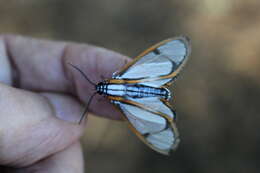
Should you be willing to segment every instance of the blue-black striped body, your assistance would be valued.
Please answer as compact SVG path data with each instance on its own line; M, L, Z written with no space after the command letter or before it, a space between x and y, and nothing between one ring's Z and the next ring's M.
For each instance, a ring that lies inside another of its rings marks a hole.
M97 84L96 89L99 94L103 95L118 96L123 97L125 96L134 98L153 97L158 97L163 98L167 100L169 100L170 96L170 93L168 89L164 88L157 88L143 85L133 84L113 84L105 82L101 82Z

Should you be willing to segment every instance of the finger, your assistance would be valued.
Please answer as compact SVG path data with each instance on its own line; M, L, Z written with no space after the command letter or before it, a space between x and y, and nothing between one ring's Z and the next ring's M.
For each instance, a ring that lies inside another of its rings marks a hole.
M82 151L80 144L77 142L64 150L49 157L32 165L25 168L3 168L2 172L19 173L32 173L30 172L38 173L42 172L55 173L83 173L84 171L84 165Z
M124 65L128 58L117 53L105 49L83 44L68 43L62 42L55 42L39 40L17 36L2 36L2 48L6 53L2 55L7 63L5 63L5 67L11 67L11 69L4 69L2 81L7 83L11 80L13 84L21 88L37 91L46 91L59 92L72 93L78 97L81 101L88 102L90 96L94 91L94 87L82 77L82 75L69 66L66 62L69 62L77 66L95 83L101 81L101 75L110 78L112 74ZM98 102L96 97L91 104L90 109L94 113L117 118L120 114L106 101Z
M2 84L0 84L0 165L6 165L18 167L30 165L69 146L76 141L77 141L82 134L84 126L77 123L80 117L81 107L77 100L71 97L59 94L47 93L43 93L42 95L15 88ZM74 120L76 120L76 123L68 123ZM68 116L74 115L71 118ZM77 118L72 118L77 116Z

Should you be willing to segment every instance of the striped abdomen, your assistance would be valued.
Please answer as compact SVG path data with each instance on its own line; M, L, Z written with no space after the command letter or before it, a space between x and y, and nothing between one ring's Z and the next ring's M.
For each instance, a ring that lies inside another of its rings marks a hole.
M100 82L96 87L97 92L100 94L114 96L122 96L120 97L126 96L134 98L153 97L160 97L168 100L170 97L170 92L165 88L156 88L143 85L133 84L114 84L104 83Z

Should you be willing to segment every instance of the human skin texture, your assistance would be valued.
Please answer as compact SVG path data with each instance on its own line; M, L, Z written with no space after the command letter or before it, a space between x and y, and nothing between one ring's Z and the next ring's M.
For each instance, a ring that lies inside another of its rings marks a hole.
M80 173L84 172L84 163L82 151L79 140L86 125L87 116L82 123L78 124L84 106L94 92L94 86L87 82L82 75L68 64L68 62L78 67L95 83L101 82L102 77L110 78L112 73L120 69L130 59L122 55L106 49L85 44L81 44L41 40L12 35L1 35L0 38L0 166L0 172L39 172L58 173L63 172L70 173ZM91 103L89 110L94 114L113 119L120 119L120 112L115 109L106 99L102 100L102 96L96 96Z

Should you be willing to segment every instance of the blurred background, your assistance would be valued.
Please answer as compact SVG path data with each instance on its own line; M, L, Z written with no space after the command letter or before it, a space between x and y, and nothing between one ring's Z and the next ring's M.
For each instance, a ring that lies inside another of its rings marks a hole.
M130 173L134 172L153 173L157 172L172 173L180 173L191 172L195 173L234 172L245 172L256 173L260 172L260 134L259 130L260 114L260 47L260 0L204 0L198 1L160 0L106 0L79 0L75 1L65 0L0 0L0 33L11 33L47 39L73 41L93 44L113 50L129 56L134 57L153 44L170 37L181 35L188 35L192 41L192 54L180 77L171 88L174 92L173 107L178 111L178 126L181 137L179 148L168 157L156 153L143 144L127 127L126 123L112 121L90 115L85 135L82 139L84 149L86 172L121 172Z

